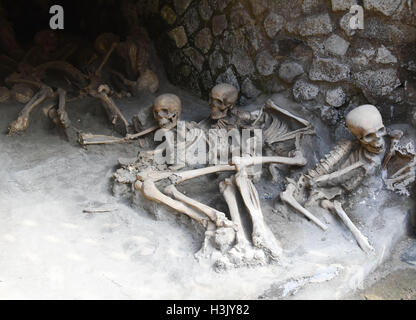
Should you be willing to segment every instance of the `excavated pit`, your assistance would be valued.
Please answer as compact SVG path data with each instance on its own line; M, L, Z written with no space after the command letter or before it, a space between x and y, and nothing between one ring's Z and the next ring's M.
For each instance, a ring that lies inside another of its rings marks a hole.
M273 183L265 167L262 180L256 184L267 224L282 246L283 254L279 263L253 268L238 268L219 273L214 271L210 262L198 262L193 255L200 249L202 237L187 219L175 217L164 211L159 221L139 203L131 201L131 194L125 190L116 197L113 193L114 185L113 176L120 158L135 158L139 150L138 144L92 146L85 149L67 140L44 115L39 107L32 115L28 129L16 136L7 136L8 127L24 105L11 101L0 104L0 218L0 248L3 257L0 261L0 297L4 299L25 298L48 299L342 299L356 290L370 274L388 258L397 242L411 234L414 217L414 193L409 199L385 190L380 176L373 177L357 190L345 208L354 222L370 240L377 252L369 256L362 252L342 223L331 214L316 207L315 214L329 225L329 230L324 232L295 212L282 209L279 194L284 188L284 177L296 173L281 171L281 181ZM179 17L198 7L199 3L179 14L175 23L169 24L161 13L163 6L153 8L150 1L138 1L138 14L154 45L155 60L151 61L161 84L157 93L141 92L138 96L114 100L127 119L148 108L158 94L169 92L180 96L183 104L182 120L199 121L210 115L204 85L216 83L216 78L206 81L198 76L204 74L210 62L206 61L202 72L175 47L174 56L167 60L166 54L175 45L166 33L182 21ZM302 142L307 151L308 167L312 167L340 138L350 138L340 115L335 126L322 115L320 101L294 101L291 84L283 83L285 89L272 90L258 86L259 94L249 97L246 92L240 95L240 103L247 110L257 110L269 97L278 104L305 117L316 126L317 135ZM129 33L117 1L103 1L101 7L88 1L53 1L65 8L66 25L61 37L75 38L89 45L101 32L114 32L124 39ZM38 3L17 0L4 3L10 19L14 24L17 38L25 51L32 47L34 34L48 25L50 15ZM67 111L72 123L82 131L119 136L110 125L100 102L91 96L78 101L68 102ZM227 207L218 190L219 176L187 183L180 190L222 211ZM408 107L408 101L390 110L393 116L398 111L397 121L392 115L387 122L392 128L400 128L416 142L416 130L402 119ZM279 42L282 52L289 56L292 50L306 42L295 36ZM347 90L352 102L335 111L340 114L366 98L360 93ZM55 87L67 85L59 73L52 73L48 77ZM223 77L226 81L243 86L245 76ZM254 72L253 83L271 82L270 78ZM224 12L228 17L235 10L233 2ZM102 213L83 212L97 208L109 210ZM1 80L11 70L0 68ZM218 72L226 75L230 67L222 66ZM213 15L222 15L221 9L215 9ZM164 49L162 40L170 39ZM175 58L181 61L176 65L171 61ZM176 11L176 5L165 2Z

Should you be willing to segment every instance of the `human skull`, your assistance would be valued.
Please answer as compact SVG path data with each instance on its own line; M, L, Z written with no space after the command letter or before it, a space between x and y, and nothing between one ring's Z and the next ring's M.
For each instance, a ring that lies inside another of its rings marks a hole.
M238 90L233 86L229 84L224 83L216 85L211 91L210 98L211 115L211 119L216 120L222 119L227 116L228 111L234 107L236 102L238 98Z
M371 105L362 105L349 112L346 118L346 122L349 129L354 136L359 139L362 146L368 151L375 154L379 154L384 151L385 145L384 137L386 134L386 129L383 123L381 114L375 106Z
M182 109L182 105L181 101L177 95L171 94L164 94L157 97L154 102L153 107L153 111L154 117L158 124L160 128L169 130L175 127L180 117Z

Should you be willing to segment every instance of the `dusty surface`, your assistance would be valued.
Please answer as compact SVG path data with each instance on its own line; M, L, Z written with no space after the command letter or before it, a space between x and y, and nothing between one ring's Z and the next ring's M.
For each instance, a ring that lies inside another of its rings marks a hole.
M346 208L376 248L376 256L365 256L346 229L328 213L316 213L331 226L325 235L316 226L294 213L285 215L273 210L274 196L282 186L269 183L257 186L265 209L266 220L285 250L281 264L253 269L242 269L219 273L214 272L209 265L197 263L193 255L200 248L200 239L187 227L174 220L158 221L145 212L133 209L127 201L113 197L111 193L112 176L119 157L132 158L138 153L137 144L92 147L87 150L68 143L60 137L38 110L27 131L22 136L10 137L5 135L8 125L17 115L22 105L14 104L0 104L2 115L0 122L0 191L0 299L47 299L245 299L342 298L361 284L365 277L388 256L393 244L404 234L410 204L391 194L380 190L380 184L372 183L367 191L358 190L356 206ZM87 99L79 103L70 104L68 108L72 121L79 127L95 133L110 134L111 132L98 101ZM206 104L180 91L185 110L194 108L201 119L209 113ZM140 99L117 102L127 115L134 113L136 106L147 106L153 97L145 95ZM107 208L113 211L105 213L89 214L82 211L91 208ZM178 89L165 87L165 92ZM377 199L387 199L382 205Z
M394 249L391 258L387 261L365 280L361 287L353 294L346 297L346 299L359 300L416 300L416 239L405 237Z

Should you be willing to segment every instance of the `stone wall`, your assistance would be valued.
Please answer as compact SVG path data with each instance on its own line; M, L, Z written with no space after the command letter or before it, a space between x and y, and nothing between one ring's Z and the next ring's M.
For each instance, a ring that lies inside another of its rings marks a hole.
M379 105L385 118L408 118L410 107L416 103L416 1L412 0L245 0L162 0L152 2L151 9L158 17L149 28L156 43L160 56L164 62L169 79L174 83L189 89L206 99L210 90L215 83L226 82L233 84L240 90L240 105L262 93L273 93L287 90L298 101L317 110L328 124L334 124L342 118L346 110L360 103L370 102ZM358 3L364 7L365 26L363 30L352 30L349 26L350 17L349 8Z

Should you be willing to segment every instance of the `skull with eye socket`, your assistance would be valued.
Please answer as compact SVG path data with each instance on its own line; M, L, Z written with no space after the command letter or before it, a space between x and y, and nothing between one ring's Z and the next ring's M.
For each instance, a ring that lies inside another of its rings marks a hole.
M164 94L157 97L154 102L153 107L153 113L154 117L158 124L160 128L169 130L174 128L179 120L182 109L182 105L181 101L179 97L173 94Z
M359 140L363 148L372 153L379 154L385 150L385 144L384 137L386 134L386 129L383 123L381 114L375 106L371 105L361 105L347 114L346 121L347 125L352 134Z
M219 84L214 87L211 91L210 97L211 119L218 120L226 117L229 111L234 107L236 102L238 98L238 91L233 85L222 83L224 84Z

